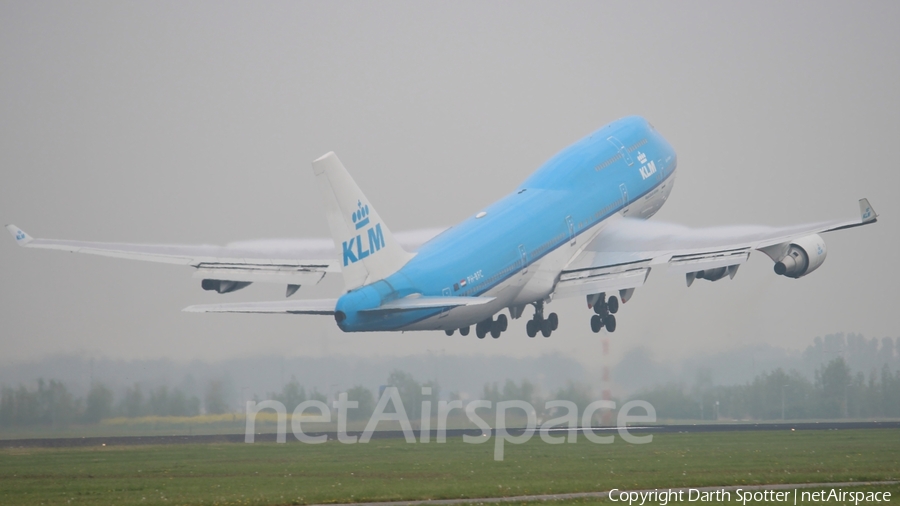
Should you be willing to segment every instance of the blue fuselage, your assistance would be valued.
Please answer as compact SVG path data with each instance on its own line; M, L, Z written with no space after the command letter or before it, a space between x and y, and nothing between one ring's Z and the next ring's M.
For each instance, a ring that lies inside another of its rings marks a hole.
M669 144L644 118L633 116L615 121L563 150L543 165L510 194L426 243L402 269L385 279L346 293L338 301L336 309L344 318L337 323L344 332L368 331L452 329L474 324L507 307L512 310L545 299L551 294L561 271L581 246L602 230L604 221L617 215L646 218L654 214L665 201L672 186L677 156ZM491 296L496 298L488 304L450 309L427 309L389 313L368 314L360 311L415 294L426 296Z

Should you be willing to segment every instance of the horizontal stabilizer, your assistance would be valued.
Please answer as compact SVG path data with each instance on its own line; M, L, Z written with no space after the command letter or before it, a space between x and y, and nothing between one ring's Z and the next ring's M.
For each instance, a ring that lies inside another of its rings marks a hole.
M424 309L432 309L465 306L485 304L495 299L492 297L454 297L432 296L424 296L426 297L407 298L396 300L383 304L376 308L365 309L360 312L372 313L379 312L394 312Z
M303 300L235 303L214 304L190 306L182 310L186 312L205 313L255 313L278 314L301 314L324 315L334 315L337 299L316 299L314 300Z

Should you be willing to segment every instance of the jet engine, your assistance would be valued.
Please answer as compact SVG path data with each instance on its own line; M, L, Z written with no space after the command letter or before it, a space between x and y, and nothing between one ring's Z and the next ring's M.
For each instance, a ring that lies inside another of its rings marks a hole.
M227 293L239 290L248 286L252 283L250 282L244 282L224 280L202 279L201 286L204 290L211 291L216 291L221 294Z
M695 279L705 279L711 281L715 281L720 279L727 275L728 271L727 267L721 267L717 268L699 271L695 273Z
M824 261L826 257L826 246L824 240L817 234L803 237L790 244L786 255L775 263L774 270L776 274L796 279L806 275L817 269Z

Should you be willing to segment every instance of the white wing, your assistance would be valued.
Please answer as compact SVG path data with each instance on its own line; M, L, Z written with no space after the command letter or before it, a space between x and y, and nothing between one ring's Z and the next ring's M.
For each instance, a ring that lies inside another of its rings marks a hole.
M746 261L753 250L762 251L776 261L785 257L792 242L807 236L874 223L878 217L866 199L860 199L860 219L826 222L785 227L739 226L700 228L696 229L674 224L625 218L614 220L575 257L562 272L555 292L555 296L587 295L617 290L633 289L643 284L653 266L667 264L670 271L687 274L688 285L695 279L691 275L705 270L727 268L726 274L733 277L740 265Z
M326 273L341 272L339 261L332 239L283 239L236 242L224 246L202 245L164 245L113 243L33 238L13 224L6 227L20 246L90 254L119 258L191 266L196 269L193 277L243 283L258 282L268 282L292 285L305 285L318 283ZM398 241L406 248L413 250L442 231L441 229L426 229L397 234Z

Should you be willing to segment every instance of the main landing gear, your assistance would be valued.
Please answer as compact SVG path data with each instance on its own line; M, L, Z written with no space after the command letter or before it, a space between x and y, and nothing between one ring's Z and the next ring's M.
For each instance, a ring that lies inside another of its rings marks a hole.
M535 308L535 312L533 318L526 323L526 330L528 337L533 338L540 332L546 338L550 337L553 331L557 329L558 325L558 317L556 313L551 313L545 318L543 314L543 300L534 304Z
M588 296L589 304L591 306L591 298L597 297L595 302L593 302L593 310L595 314L592 316L590 321L591 329L594 333L598 333L605 327L607 331L611 333L615 331L616 327L616 319L615 315L619 308L619 301L617 297L612 296L607 300L604 293L597 296Z
M559 320L556 313L551 313L545 317L543 310L543 301L534 303L535 313L532 319L528 321L526 325L527 335L532 338L540 332L544 337L548 337L558 328ZM475 334L480 339L484 339L489 333L495 340L508 329L509 320L506 314L498 314L495 320L493 316L475 324ZM510 314L516 318L520 317L524 306L510 307ZM458 328L460 335L467 336L470 331L470 326ZM446 336L452 336L457 329L449 329L445 330Z
M466 336L469 334L470 328L467 326L459 329L459 331L462 336ZM456 329L449 329L444 331L447 336L451 336L454 334L455 330Z
M500 314L494 319L493 317L483 320L475 325L475 331L476 335L479 339L483 339L489 334L495 339L499 338L502 333L508 329L508 317L504 314ZM470 331L470 326L460 327L459 331L462 336L467 336ZM452 336L456 329L445 330L446 336Z
M476 336L480 339L484 339L489 334L495 339L499 338L502 332L506 331L508 327L508 317L504 314L499 314L496 319L490 318L484 320L476 324L475 327ZM467 335L469 327L465 327L460 329L461 335Z

